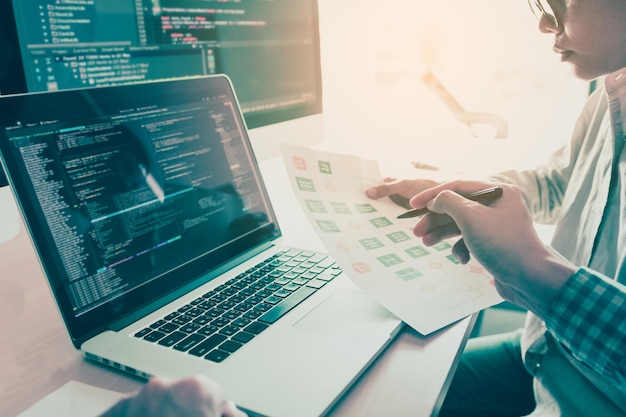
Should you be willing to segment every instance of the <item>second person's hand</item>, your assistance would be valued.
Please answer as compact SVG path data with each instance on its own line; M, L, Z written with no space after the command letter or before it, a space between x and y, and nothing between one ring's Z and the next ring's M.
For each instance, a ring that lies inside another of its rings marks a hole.
M181 416L188 417L247 417L246 413L237 408L234 403L225 399L222 389L216 381L203 376L195 376L176 380L154 377L137 393L121 400L100 417L177 417Z

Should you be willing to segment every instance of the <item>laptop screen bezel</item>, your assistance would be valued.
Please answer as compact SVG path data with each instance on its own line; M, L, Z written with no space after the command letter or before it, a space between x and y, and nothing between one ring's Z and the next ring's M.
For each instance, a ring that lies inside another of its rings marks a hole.
M26 175L19 175L22 169L18 161L6 156L11 155L10 144L5 131L5 126L14 126L17 120L35 120L44 116L33 114L36 110L47 109L46 119L53 120L56 114L66 114L74 109L79 113L85 109L81 107L111 97L123 97L160 94L165 95L187 93L196 97L216 91L224 92L232 96L233 102L237 103L235 92L228 77L223 74L166 81L149 82L130 85L37 93L0 97L0 116L2 123L0 134L0 150L1 158L43 270L73 343L78 348L86 340L106 329L113 323L149 305L159 308L158 300L183 288L197 287L213 279L220 266L281 236L280 230L251 145L244 120L237 104L236 116L242 128L244 145L252 160L251 165L259 186L259 190L265 201L269 221L267 225L245 236L165 273L146 284L78 316L74 314L70 300L63 284L66 272L61 266L54 243L40 213L40 209ZM64 109L58 108L61 102Z

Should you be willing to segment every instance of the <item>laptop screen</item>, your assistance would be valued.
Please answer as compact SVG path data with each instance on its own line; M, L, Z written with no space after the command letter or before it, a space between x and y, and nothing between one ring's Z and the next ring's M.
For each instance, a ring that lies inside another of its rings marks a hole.
M0 149L43 265L70 331L75 339L197 279L231 259L280 235L229 80L224 75L163 82L8 97L0 99L0 112L3 128Z

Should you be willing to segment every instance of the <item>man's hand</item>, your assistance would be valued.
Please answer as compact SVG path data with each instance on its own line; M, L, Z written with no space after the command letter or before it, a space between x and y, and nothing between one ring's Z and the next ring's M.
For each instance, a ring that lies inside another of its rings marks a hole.
M426 190L412 198L410 202L413 207L427 207L433 213L425 216L416 224L413 230L415 235L422 238L424 245L431 246L445 239L460 235L464 238L454 246L453 253L463 263L468 263L471 254L494 276L496 288L502 297L545 318L551 302L567 279L575 273L575 267L543 244L536 232L530 215L518 187L502 183L503 195L498 199L487 204L470 201L460 195L493 186L493 183L474 181L455 181Z
M247 415L236 407L233 403L224 399L221 387L214 381L203 376L198 376L172 381L161 378L152 378L140 392L122 400L102 415L101 417L177 417L181 416L188 417L246 417Z
M422 179L404 180L397 180L393 178L384 178L383 184L369 188L366 191L367 196L373 199L378 199L386 197L390 198L398 205L406 209L411 208L409 204L410 199L417 194L427 189L438 185L439 183L433 180Z

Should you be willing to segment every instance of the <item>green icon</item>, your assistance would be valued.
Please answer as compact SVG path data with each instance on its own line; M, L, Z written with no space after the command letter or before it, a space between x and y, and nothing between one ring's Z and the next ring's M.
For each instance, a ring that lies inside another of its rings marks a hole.
M377 249L383 247L384 247L384 245L379 239L375 238L369 238L365 239L359 240L359 242L365 249L370 250Z
M375 207L370 204L359 204L355 205L356 209L361 213L367 214L368 213L372 213L377 211Z
M314 213L327 213L327 211L322 201L314 200L305 200L305 202L309 210Z
M422 277L423 275L422 273L414 268L406 268L408 269L403 269L396 272L396 275L400 278L405 281L408 281L416 279Z
M447 242L443 241L438 244L433 246L434 249L438 251L443 251L451 248L452 246Z
M405 250L406 253L413 258L417 259L418 258L428 255L430 253L428 250L421 246L416 246Z
M393 224L390 220L385 217L379 217L381 218L377 218L371 219L369 220L372 225L377 228L380 228L387 227Z
M411 239L409 235L402 231L397 232L391 233L386 235L392 242L396 243L400 243Z
M301 191L314 192L316 191L315 185L313 180L309 178L297 177L296 178L296 182L298 187Z
M389 255L384 255L376 258L384 265L384 266L389 267L397 265L403 262L402 258L395 254L387 254Z
M330 202L331 205L334 211L338 214L351 214L351 212L347 204L340 202Z
M460 261L453 255L449 255L445 257L453 263L456 264L460 264Z
M335 222L327 220L317 220L318 225L323 232L332 233L338 233L341 231L338 227Z
M332 174L332 170L330 162L322 161L318 161L318 165L319 167L320 173L327 174Z

